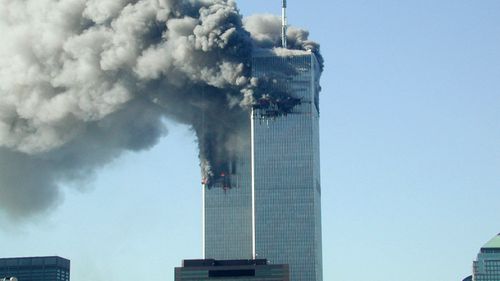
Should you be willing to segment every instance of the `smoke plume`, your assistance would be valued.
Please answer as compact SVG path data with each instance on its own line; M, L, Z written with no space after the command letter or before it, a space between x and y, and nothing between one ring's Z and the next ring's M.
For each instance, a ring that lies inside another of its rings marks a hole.
M280 43L280 19L270 15L258 15L243 19L234 1L230 0L0 0L0 33L3 37L0 46L0 208L13 217L26 217L49 209L59 202L59 186L66 182L86 180L95 170L116 158L125 151L139 151L153 147L168 132L161 119L169 118L191 126L198 138L203 177L216 177L236 148L240 135L239 129L248 119L248 110L258 94L257 81L250 76L250 61L252 50L256 48L275 49ZM319 46L308 39L307 31L291 28L288 32L291 49L309 50L319 54Z

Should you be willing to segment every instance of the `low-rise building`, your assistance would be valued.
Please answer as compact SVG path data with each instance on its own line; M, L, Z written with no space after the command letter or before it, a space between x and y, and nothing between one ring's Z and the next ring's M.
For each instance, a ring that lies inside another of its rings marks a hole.
M280 265L268 264L267 260L263 259L251 260L222 260L206 259L204 260L184 260L182 267L175 268L175 281L233 281L289 281L289 265Z
M53 256L47 257L32 257L10 258L0 258L0 280L4 278L10 279L14 277L19 281L70 281L70 261L61 257Z

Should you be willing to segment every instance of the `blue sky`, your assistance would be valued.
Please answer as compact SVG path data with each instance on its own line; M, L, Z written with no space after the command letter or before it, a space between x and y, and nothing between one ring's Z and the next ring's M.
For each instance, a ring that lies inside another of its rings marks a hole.
M321 42L327 65L322 79L321 109L321 129L324 280L363 281L460 280L471 273L471 266L479 247L500 231L500 2L496 0L453 0L430 1L360 0L312 1L289 1L289 21L293 25L310 29L312 39ZM179 266L183 258L201 258L201 189L196 147L193 134L188 128L168 122L170 134L148 152L127 154L104 168L84 186L68 186L58 208L27 224L19 225L0 219L0 256L60 255L72 259L72 280L116 280L144 278L151 280L173 280L173 266ZM238 1L243 14L280 13L280 1Z

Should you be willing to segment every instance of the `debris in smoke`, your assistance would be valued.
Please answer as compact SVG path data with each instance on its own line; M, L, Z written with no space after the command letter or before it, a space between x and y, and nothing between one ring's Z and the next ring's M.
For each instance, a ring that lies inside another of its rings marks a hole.
M242 19L234 0L60 0L0 0L0 29L3 39L0 49L0 207L13 217L27 217L50 209L59 202L59 191L61 184L88 179L94 171L120 156L123 151L140 151L154 146L167 132L162 119L166 117L192 127L197 137L202 176L207 183L220 182L220 175L229 171L229 161L248 145L245 137L249 111L254 103L264 97L257 87L258 81L250 76L250 61L253 48L274 48L280 44L280 17L260 15ZM310 49L320 57L318 44L308 40L307 30L288 28L289 48L301 50ZM280 98L286 102L272 102L281 110L287 111L297 101Z
M253 106L255 116L261 119L275 119L281 116L286 116L292 113L294 108L302 103L302 99L289 96L278 97L264 96L259 98Z

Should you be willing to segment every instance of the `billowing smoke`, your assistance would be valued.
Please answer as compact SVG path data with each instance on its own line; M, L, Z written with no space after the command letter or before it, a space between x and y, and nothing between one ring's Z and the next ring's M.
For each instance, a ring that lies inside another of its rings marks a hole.
M274 48L280 44L280 19L269 15L249 17L243 20L233 0L0 0L0 32L2 39L0 46L0 207L13 217L24 217L47 210L58 202L59 187L61 183L86 180L98 168L108 163L125 151L140 151L154 146L167 131L162 120L168 118L190 125L197 134L203 177L210 179L225 169L224 165L238 147L241 125L248 121L248 110L258 94L257 81L250 77L250 59L253 48ZM319 45L308 40L308 32L290 27L288 32L291 48L311 50L319 54Z

